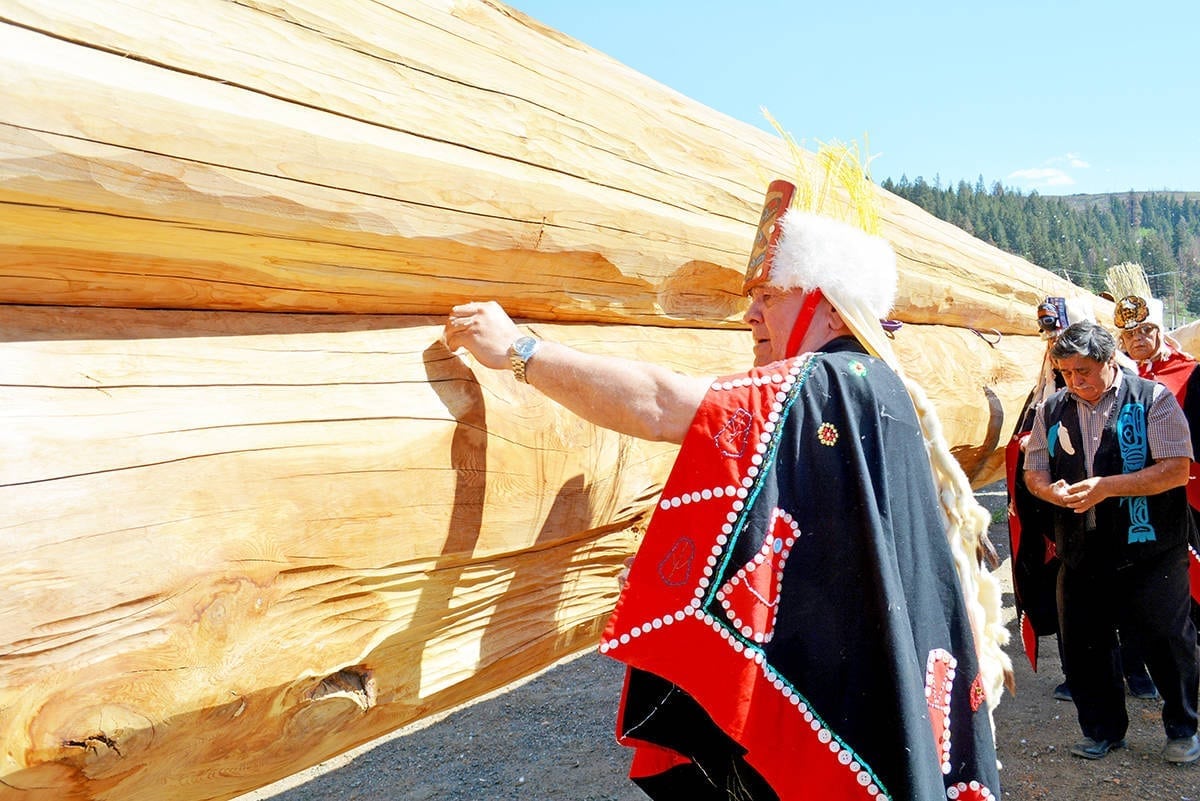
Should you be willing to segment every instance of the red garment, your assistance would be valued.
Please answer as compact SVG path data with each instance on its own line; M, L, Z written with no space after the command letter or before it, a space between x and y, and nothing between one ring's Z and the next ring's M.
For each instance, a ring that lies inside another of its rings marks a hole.
M1170 389L1182 406L1186 397L1186 384L1197 363L1194 357L1167 344L1165 356L1138 363L1138 373L1140 377L1158 381Z
M1200 398L1195 390L1189 395L1188 389L1191 383L1200 379L1196 358L1166 343L1164 347L1165 356L1137 363L1139 376L1162 383L1173 393L1184 411L1192 430L1194 457L1200 456L1197 447L1200 443ZM1189 548L1190 560L1189 577L1193 602L1200 605L1200 543L1195 536ZM1195 459L1191 462L1187 487L1188 502L1195 515L1200 515L1200 464Z
M859 352L825 352L771 365L715 382L697 413L602 640L601 651L630 665L618 723L619 740L636 749L630 776L654 799L724 799L723 786L705 786L716 772L750 780L757 789L738 798L837 801L925 801L931 798L994 799L999 793L995 754L971 629L914 408L898 377L881 362Z
M1027 398L1013 436L1005 450L1011 563L1016 610L1020 624L1020 636L1032 668L1036 672L1038 668L1039 637L1058 633L1057 594L1057 577L1060 565L1054 541L1053 507L1033 496L1026 486L1023 473L1024 457L1021 445L1028 437L1033 424L1037 406L1056 389L1064 385L1060 374L1050 366L1048 356L1043 364L1043 377Z

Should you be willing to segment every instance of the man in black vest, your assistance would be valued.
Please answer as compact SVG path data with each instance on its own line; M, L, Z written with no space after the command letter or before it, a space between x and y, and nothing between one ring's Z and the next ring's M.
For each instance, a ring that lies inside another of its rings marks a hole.
M1039 407L1026 452L1025 478L1032 495L1055 506L1055 539L1062 565L1058 582L1060 622L1068 681L1084 739L1070 748L1074 755L1095 760L1122 746L1128 725L1116 629L1137 635L1150 672L1163 698L1163 723L1168 738L1161 755L1167 761L1185 763L1200 759L1197 725L1198 666L1196 630L1190 619L1187 546L1190 522L1185 491L1192 451L1187 421L1172 393L1161 385L1123 372L1116 363L1116 342L1107 329L1088 321L1070 325L1052 346L1051 357L1067 385Z

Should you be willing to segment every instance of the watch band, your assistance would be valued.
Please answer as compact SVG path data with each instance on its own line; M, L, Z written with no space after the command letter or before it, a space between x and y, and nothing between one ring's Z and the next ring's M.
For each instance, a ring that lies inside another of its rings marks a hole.
M514 352L510 354L510 363L513 374L517 381L523 383L527 383L526 370L527 360Z

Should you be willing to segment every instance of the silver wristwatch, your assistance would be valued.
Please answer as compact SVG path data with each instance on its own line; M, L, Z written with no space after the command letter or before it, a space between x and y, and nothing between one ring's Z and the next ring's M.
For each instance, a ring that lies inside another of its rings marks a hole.
M531 336L521 336L509 347L509 354L510 364L515 378L520 382L527 383L526 372L527 363L541 345L541 340Z

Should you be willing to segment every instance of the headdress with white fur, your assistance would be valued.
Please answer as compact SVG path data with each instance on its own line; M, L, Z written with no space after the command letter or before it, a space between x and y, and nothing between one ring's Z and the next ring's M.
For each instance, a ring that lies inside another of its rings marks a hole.
M888 242L845 223L813 213L791 209L782 218L780 236L774 250L769 280L772 285L785 289L820 289L835 307L861 305L875 321L887 316L894 302L897 289L896 256Z
M922 387L905 374L880 323L893 306L898 287L896 255L888 242L872 234L879 229L874 204L877 191L860 165L856 150L841 145L821 146L816 158L824 177L819 185L808 173L811 157L767 114L790 148L797 171L796 199L785 214L773 186L769 189L743 290L765 283L785 288L819 289L853 333L869 351L883 360L901 377L918 413L956 567L974 631L989 714L1000 701L1006 676L1011 673L1011 661L1002 648L1010 637L1003 621L1000 582L980 563L991 515L978 503L962 467L950 452L936 411ZM824 217L832 187L840 190L850 203L840 206L844 216L856 217L857 226Z

